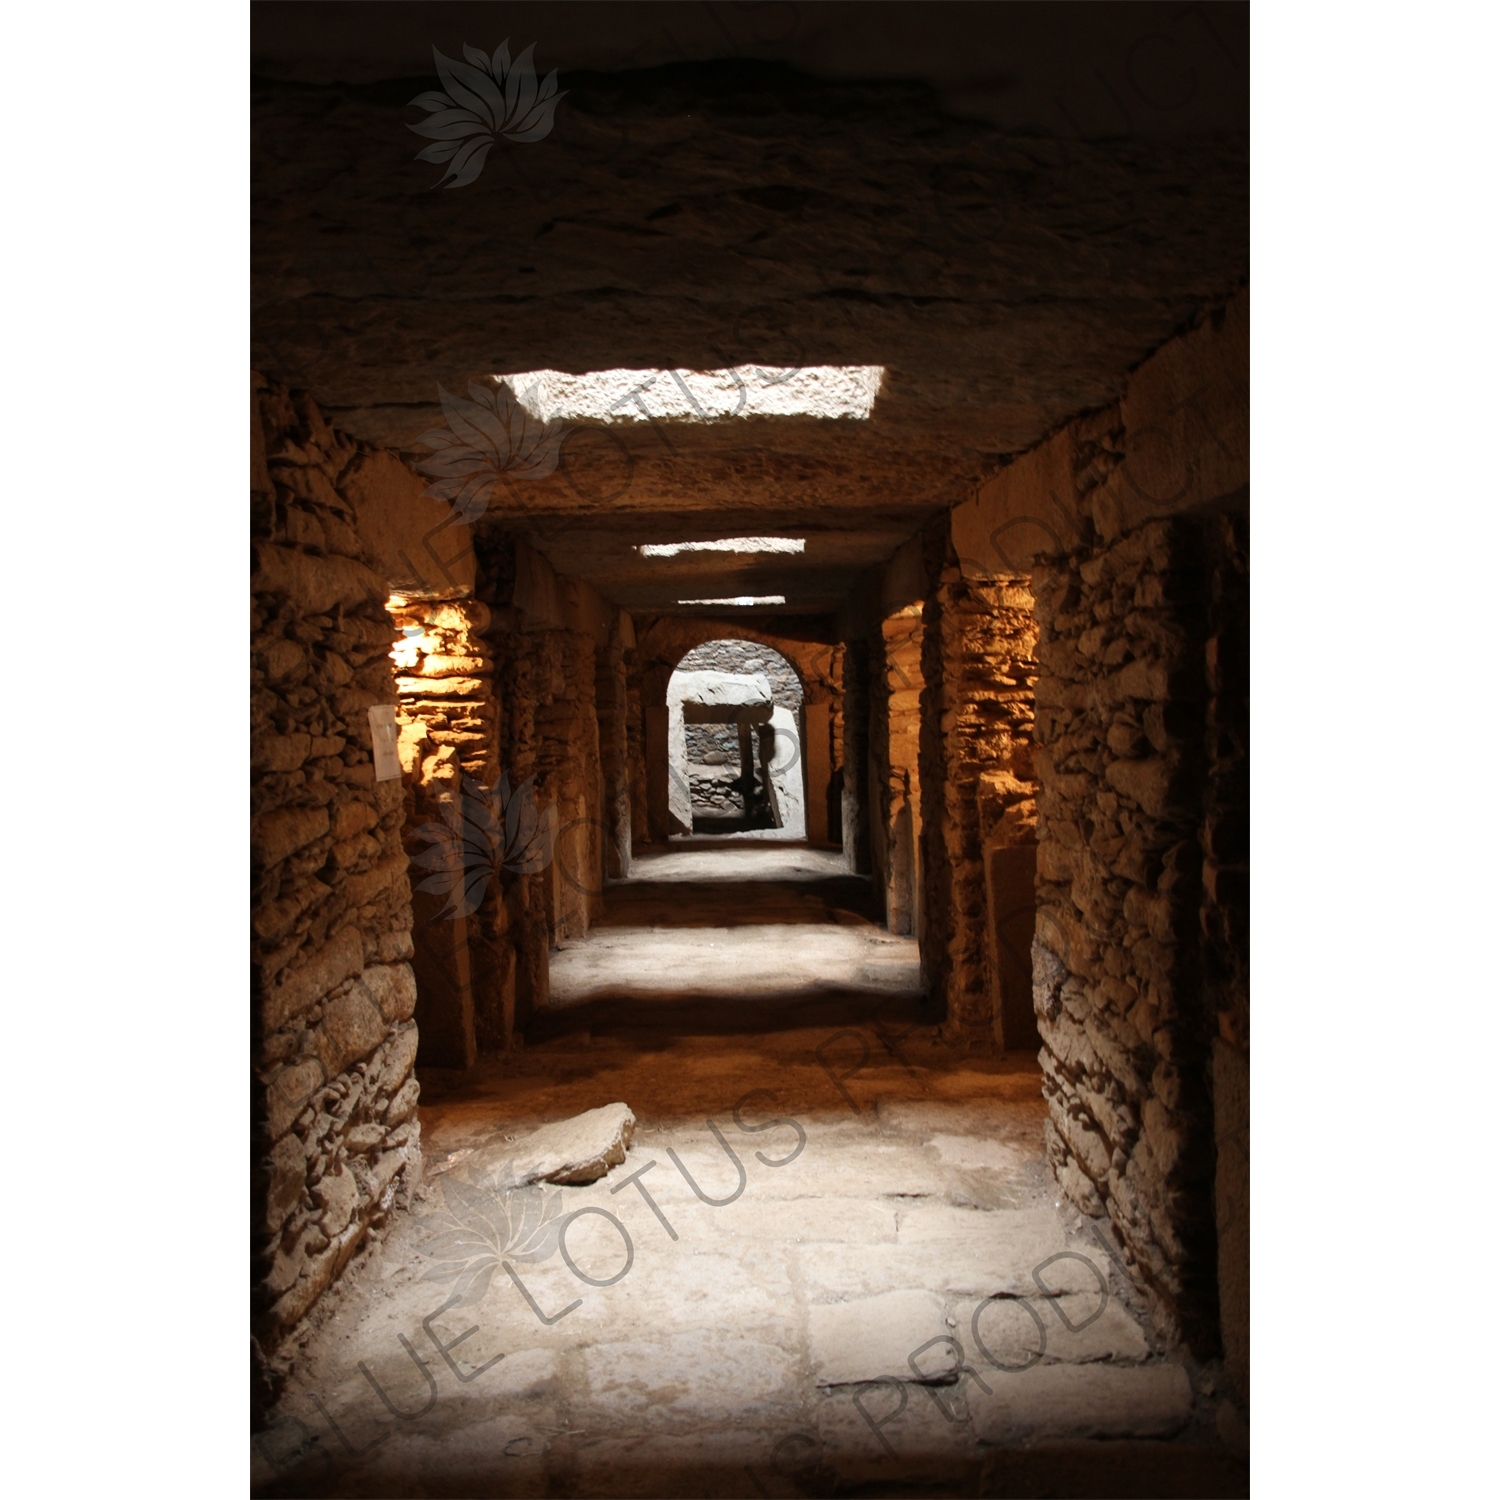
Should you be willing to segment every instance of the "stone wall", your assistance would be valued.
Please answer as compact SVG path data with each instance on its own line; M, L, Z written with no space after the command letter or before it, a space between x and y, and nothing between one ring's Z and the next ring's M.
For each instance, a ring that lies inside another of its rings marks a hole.
M611 633L607 646L597 652L595 694L599 733L600 771L604 787L602 845L605 878L616 879L629 874L632 856L632 811L626 653L622 632L617 626Z
M400 780L375 781L369 707L396 702L390 654L394 629L384 607L388 586L357 530L357 510L341 487L369 453L330 429L313 403L252 380L251 852L252 856L252 1313L255 1400L261 1406L276 1389L290 1333L416 1179L421 1161L417 1098L410 892L401 837L405 808Z
M688 763L687 774L692 810L695 816L704 814L720 817L736 817L744 814L744 799L739 783L738 749L733 765L708 765Z
M465 777L489 789L499 776L500 706L495 694L494 666L486 638L491 610L481 602L471 600L392 602L392 616L400 635L393 654L397 668L399 745L407 791L406 840L410 854L423 855L431 847L416 835L419 828L444 823L461 813ZM508 924L500 882L492 877L479 910L467 917L453 915L446 891L414 892L414 962L419 994L417 1019L423 1038L420 1059L424 1065L463 1068L472 1065L479 1050L500 1050L509 1044L514 1006L514 969L504 939ZM459 859L450 871L455 881L464 873Z
M1031 612L1032 597L1025 579L966 580L956 565L945 568L924 608L920 751L923 842L923 965L929 1000L940 1002L950 1034L1006 1043L996 936L1004 941L1024 913L1015 911L1014 890L999 894L994 887L1010 872L1000 851L1024 849L1035 841L1035 786L1032 752L1036 625ZM1030 988L1006 969L1013 1013ZM994 917L1004 919L998 935Z
M1203 987L1202 943L1206 617L1204 524L1193 517L1147 522L1115 539L1038 566L1034 576L1044 673L1037 692L1037 762L1040 778L1035 986L1049 1122L1048 1149L1064 1191L1085 1213L1109 1215L1166 1331L1210 1353L1218 1343L1213 1195L1213 1107L1209 1070L1210 1020Z
M628 615L622 615L622 621L630 627L627 645L622 654L625 688L625 766L628 804L630 811L631 855L649 842L646 752L646 739L643 709L641 655L636 645L632 624Z
M869 772L872 828L871 849L874 882L883 902L887 926L892 933L909 936L917 933L920 899L921 798L919 756L923 626L920 606L910 606L878 623L869 650L876 664L870 696Z
M1120 401L1068 420L1049 439L997 468L951 516L953 546L966 579L1032 574L1045 643L1038 653L1039 828L1035 991L1054 1127L1054 1162L1066 1194L1089 1212L1109 1214L1166 1326L1209 1348L1222 1339L1229 1385L1248 1400L1249 1160L1248 894L1248 725L1249 287L1162 346L1132 373Z
M803 688L792 665L779 651L757 642L735 639L721 639L706 643L687 652L677 664L677 670L686 672L708 670L737 674L763 673L771 684L773 703L796 711L803 705Z
M844 689L841 714L843 739L841 748L842 776L840 784L841 825L845 863L851 873L866 875L873 873L870 807L870 776L872 695L871 642L851 630L846 634L844 658Z
M1214 1108L1216 1222L1221 1325L1227 1378L1241 1401L1248 1404L1250 1387L1250 1071L1249 912L1250 803L1249 540L1248 512L1238 511L1212 518L1205 540L1208 604L1205 806L1199 835L1204 857L1201 913L1204 942L1205 997L1214 1017L1212 1076Z
M724 724L686 724L685 735L688 763L703 766L733 764L737 769L739 757L739 736L736 726Z

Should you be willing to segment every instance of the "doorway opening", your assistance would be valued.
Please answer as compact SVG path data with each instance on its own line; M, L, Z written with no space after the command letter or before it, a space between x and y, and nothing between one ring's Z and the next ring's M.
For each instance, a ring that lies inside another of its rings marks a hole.
M800 840L806 837L805 795L802 738L803 688L794 667L781 653L759 642L721 638L694 648L682 658L668 683L669 814L672 834L754 834L764 838Z

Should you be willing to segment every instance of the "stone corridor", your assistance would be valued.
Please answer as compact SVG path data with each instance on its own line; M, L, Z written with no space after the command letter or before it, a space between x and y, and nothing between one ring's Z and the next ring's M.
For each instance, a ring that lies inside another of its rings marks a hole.
M1248 6L1128 5L524 6L511 33L483 6L308 4L253 6L253 265L250 388L250 1397L255 1488L267 1494L1243 1493L1248 1486L1250 1021ZM462 180L445 180L423 130L468 131L502 73L514 90L550 81L543 125L465 143ZM676 55L661 39L714 17L727 31L776 12L790 28L745 50L712 29ZM1108 104L1122 88L1138 100L1123 135ZM1162 66L1193 98L1167 109Z
M923 1010L916 945L872 922L870 881L844 873L836 856L807 846L701 839L678 840L608 887L596 928L555 955L551 1004L534 1019L525 1047L461 1073L422 1070L425 1172L411 1212L367 1251L329 1298L270 1428L252 1446L257 1492L269 1495L801 1495L890 1492L892 1483L949 1493L1161 1494L1241 1494L1245 1471L1223 1439L1212 1373L1161 1345L1109 1242L1058 1198L1045 1161L1040 1069L1029 1055L981 1055L947 1042ZM637 1123L627 1159L594 1184L475 1196L466 1162L541 1125L617 1099L630 1105ZM513 1228L524 1202L556 1199L577 1221L565 1238L576 1272L555 1252L518 1270L537 1308L498 1270L479 1303L450 1311L424 1248L489 1205L509 1203Z

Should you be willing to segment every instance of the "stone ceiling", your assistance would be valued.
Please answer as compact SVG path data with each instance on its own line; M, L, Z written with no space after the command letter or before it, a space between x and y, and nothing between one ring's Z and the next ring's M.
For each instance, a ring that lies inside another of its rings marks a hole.
M712 422L570 423L552 437L558 461L508 472L481 523L522 529L559 566L635 610L671 608L678 598L780 593L801 614L834 609L861 570L884 559L937 508L963 499L982 476L1071 415L1118 397L1129 369L1248 276L1248 53L1244 8L1159 6L882 6L862 31L866 7L255 5L252 360L266 375L311 390L339 426L423 460L422 433L445 422L438 397L513 371L880 365L886 372L870 420L764 417ZM417 161L415 95L440 88L430 44L458 59L465 40L491 50L508 34L515 53L535 38L538 70L563 69L552 132L536 143L496 142L475 182L438 190L443 167ZM800 557L705 554L642 560L633 544L746 534L806 535ZM713 44L702 13L729 35L757 21L768 40Z

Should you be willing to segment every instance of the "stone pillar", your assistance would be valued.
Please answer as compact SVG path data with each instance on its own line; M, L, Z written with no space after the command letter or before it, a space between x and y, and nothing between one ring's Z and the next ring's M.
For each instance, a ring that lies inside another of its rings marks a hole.
M499 705L494 690L493 665L485 635L492 621L489 606L474 600L440 601L409 600L393 609L401 756L407 790L407 841L410 854L424 854L430 844L413 836L424 826L442 826L461 811L465 777L488 789L499 775ZM475 1063L481 1031L488 1047L506 1047L504 977L507 964L494 953L504 942L499 870L490 871L482 908L464 918L446 914L448 895L418 891L414 898L414 961L419 993L417 1017L423 1038L422 1062L444 1068L467 1068ZM459 861L450 872L456 889L466 872Z
M737 733L740 767L740 782L742 789L742 807L747 817L751 812L754 798L755 778L754 744L755 734L752 724L742 722L737 725ZM767 780L763 785L770 785Z
M922 722L920 752L923 808L924 931L922 960L930 997L942 1001L951 1033L1005 1044L995 957L1010 946L992 927L990 853L1035 842L1035 788L1031 755L1036 631L1026 579L966 578L956 565L944 569L924 609Z
M603 793L604 874L614 880L629 874L632 842L628 750L626 671L618 623L606 648L598 650L595 691L599 724L600 755Z
M453 1069L469 1069L478 1058L467 921L443 916L446 897L418 891L413 896L415 950L412 963L417 985L416 1019L421 1037L421 1060L424 1065Z
M986 929L995 1041L1002 1050L1036 1052L1041 1043L1033 1005L1031 952L1035 931L1036 845L1032 841L1009 847L990 839L984 845L987 916Z
M830 842L829 812L828 808L831 785L829 730L829 704L808 702L803 707L802 743L807 837L811 844L827 846Z
M784 811L776 794L772 778L772 766L776 753L776 729L774 723L767 723L754 728L756 754L758 762L760 781L772 818L772 826L778 828L784 826Z
M846 866L853 874L870 874L872 869L867 770L870 720L869 689L869 654L865 641L846 642L843 655L844 669L842 774L838 778L841 803L840 825Z
M919 703L922 684L922 624L919 609L906 609L883 621L872 651L881 666L871 687L870 754L872 833L872 865L881 888L888 927L892 933L909 936L917 934L921 879L919 847L921 825L919 758Z
M646 787L645 737L642 707L642 676L639 654L632 631L627 633L630 643L624 650L627 788L630 810L631 848L632 856L640 846L649 842L649 820ZM630 618L622 613L622 623Z
M643 708L647 806L649 840L655 844L666 844L669 835L670 714L665 702L659 705L647 703Z

